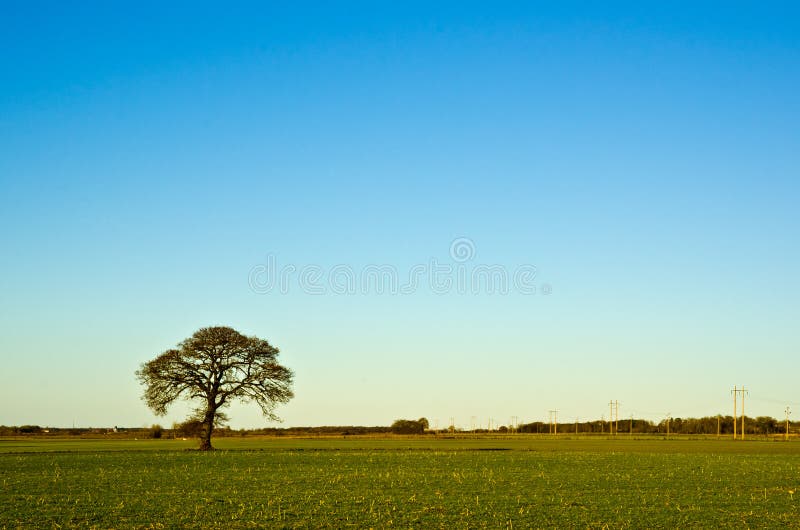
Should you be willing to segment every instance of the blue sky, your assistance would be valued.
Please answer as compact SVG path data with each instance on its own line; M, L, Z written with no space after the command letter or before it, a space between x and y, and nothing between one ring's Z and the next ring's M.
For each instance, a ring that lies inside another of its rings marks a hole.
M598 418L616 398L622 415L653 418L730 413L729 388L743 383L751 390L747 413L780 416L786 404L797 404L798 351L800 148L800 28L793 3L625 3L493 4L459 3L215 5L7 3L0 8L0 348L5 370L0 424L140 425L181 419L182 408L159 420L145 408L133 373L139 365L206 325L228 325L274 342L296 375L296 399L279 410L287 425L386 424L397 418L426 416L440 422L539 420L557 408L562 418ZM402 277L417 264L455 264L448 250L456 238L469 238L475 254L465 265L536 266L536 294L435 293L424 284L412 293L307 294L295 282L286 293L253 291L248 279L272 255L280 265L334 267L392 266ZM234 427L264 425L254 406L231 410Z

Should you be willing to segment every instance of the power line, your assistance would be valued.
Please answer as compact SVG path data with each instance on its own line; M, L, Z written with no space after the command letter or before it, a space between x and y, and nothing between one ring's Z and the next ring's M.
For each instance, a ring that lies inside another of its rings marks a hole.
M757 401L784 405L787 404L791 406L800 406L800 402L793 402L788 400L784 400L754 396L750 395L750 399Z

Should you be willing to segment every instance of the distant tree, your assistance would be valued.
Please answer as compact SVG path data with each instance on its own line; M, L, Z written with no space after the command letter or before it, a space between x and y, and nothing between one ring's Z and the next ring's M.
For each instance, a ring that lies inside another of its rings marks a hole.
M199 438L203 430L203 426L202 421L193 417L191 417L184 421L173 425L173 429L176 436L189 438L190 437L197 437ZM215 427L219 427L219 422L215 419Z
M40 426L36 425L23 425L19 427L19 432L25 434L30 434L39 433L43 430Z
M428 419L424 417L421 418L417 420L417 422L422 425L423 431L429 430L430 426Z
M287 402L294 396L291 387L293 372L277 363L278 350L265 340L243 335L229 327L209 327L201 329L179 344L177 348L168 350L141 366L136 375L145 389L143 397L148 406L158 415L165 415L169 406L177 400L185 399L196 404L193 419L200 422L200 450L212 450L211 437L222 410L236 400L258 404L264 416L272 420L278 420L273 410L277 404Z
M158 439L162 438L163 434L163 429L161 425L157 424L153 424L149 430L149 435L151 438Z
M390 427L391 432L395 434L422 434L424 430L423 424L419 421L398 419Z
M778 423L773 417L760 416L755 419L755 425L757 434L770 434L778 432L779 428Z

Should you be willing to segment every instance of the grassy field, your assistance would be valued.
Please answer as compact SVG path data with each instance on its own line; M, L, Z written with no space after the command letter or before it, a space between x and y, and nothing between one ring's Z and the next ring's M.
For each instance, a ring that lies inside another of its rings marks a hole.
M122 528L219 527L342 528L396 527L489 528L565 527L612 528L737 526L742 527L800 527L800 443L795 442L661 439L554 439L521 436L502 439L280 439L216 439L220 450L207 454L189 450L196 442L175 440L52 440L21 439L0 441L0 527L76 527Z

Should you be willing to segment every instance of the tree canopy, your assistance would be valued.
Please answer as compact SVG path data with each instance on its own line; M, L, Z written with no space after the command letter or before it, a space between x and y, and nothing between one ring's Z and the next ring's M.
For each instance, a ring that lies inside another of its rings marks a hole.
M215 424L225 415L220 411L236 400L256 403L268 419L277 420L274 410L277 405L288 402L293 396L291 386L293 379L293 372L277 363L279 350L267 341L256 337L248 337L229 327L207 327L199 330L172 349L167 350L152 360L142 364L136 375L145 388L143 398L149 407L158 415L165 415L169 406L179 399L185 399L195 404L195 420L201 422L200 439L200 450L212 450L211 437Z
M427 419L423 417L418 420L411 420L399 419L394 421L390 428L391 432L395 434L423 434L430 424Z

